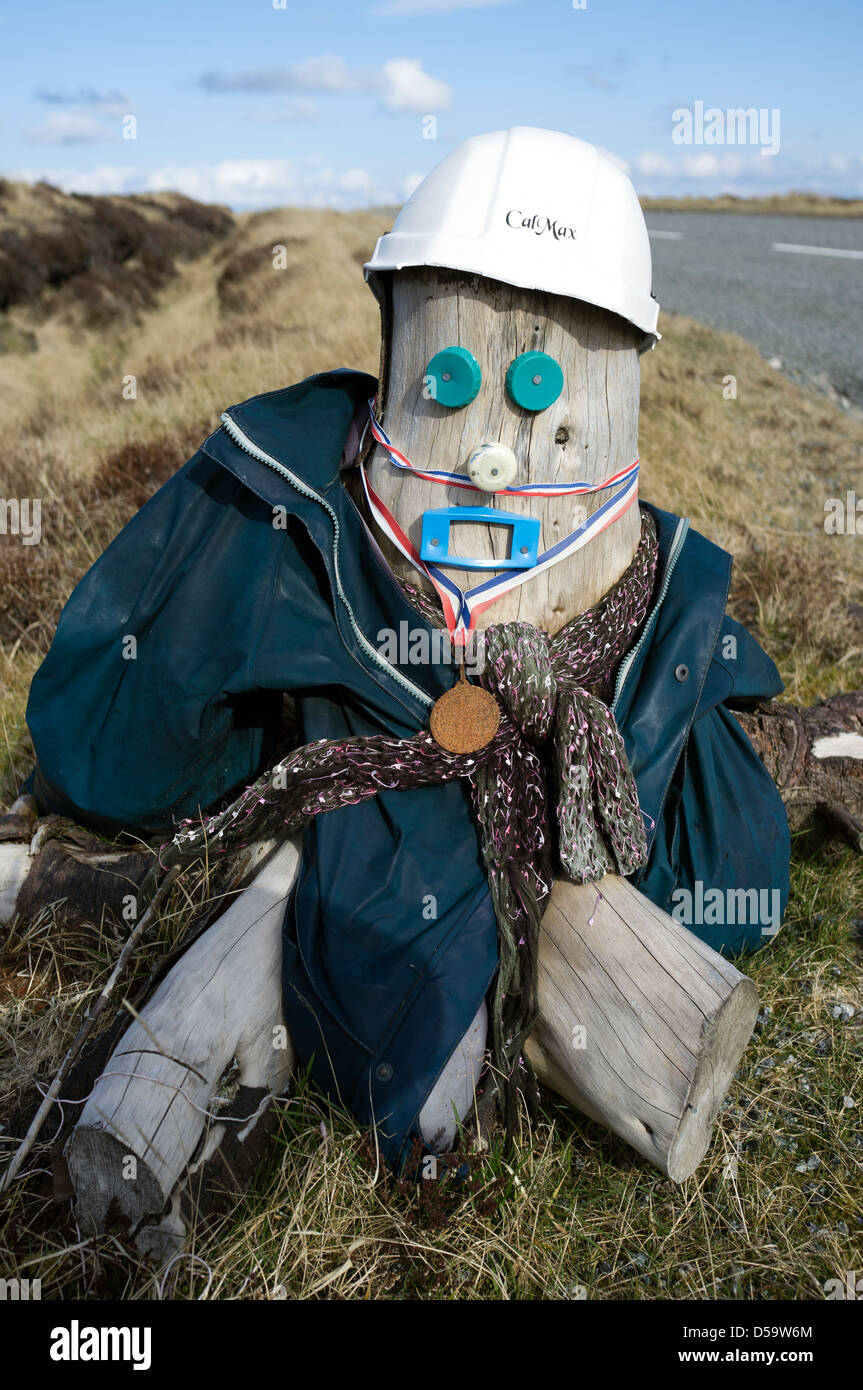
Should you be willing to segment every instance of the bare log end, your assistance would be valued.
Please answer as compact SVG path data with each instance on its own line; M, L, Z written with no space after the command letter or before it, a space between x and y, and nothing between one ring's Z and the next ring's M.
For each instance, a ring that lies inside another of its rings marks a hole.
M145 1218L157 1218L164 1209L165 1197L154 1174L147 1164L105 1128L97 1126L77 1126L64 1151L76 1197L75 1213L83 1235L93 1235L113 1228L125 1234L135 1231Z
M743 975L713 1017L705 1021L695 1072L681 1118L667 1154L666 1169L670 1180L680 1183L690 1176L701 1162L709 1146L714 1121L754 1028L760 1004L755 984Z

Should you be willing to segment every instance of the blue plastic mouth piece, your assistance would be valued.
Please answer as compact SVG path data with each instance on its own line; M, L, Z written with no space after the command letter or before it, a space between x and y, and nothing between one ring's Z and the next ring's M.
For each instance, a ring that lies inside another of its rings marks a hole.
M488 507L455 506L424 511L422 519L420 555L423 560L468 570L500 570L533 568L537 562L540 527L540 519L515 515ZM452 554L450 550L450 529L453 523L476 522L512 528L508 558L479 559Z

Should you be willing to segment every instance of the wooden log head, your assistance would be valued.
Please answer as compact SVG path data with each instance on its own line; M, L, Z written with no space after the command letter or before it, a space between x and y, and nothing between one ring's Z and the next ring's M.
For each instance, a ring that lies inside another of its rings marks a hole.
M618 316L573 298L532 291L476 275L431 266L393 272L383 338L378 417L393 444L418 468L468 473L469 460L483 443L502 443L515 457L514 485L571 482L597 483L631 464L637 455L640 331ZM500 597L482 616L480 626L518 619L554 632L597 600L624 573L638 545L641 518L636 504L579 550ZM430 509L482 506L540 520L539 552L547 551L608 501L609 492L539 498L464 489L421 478L394 466L385 449L368 434L365 452L371 486L419 550L423 513ZM520 405L506 377L515 359L529 352L545 353L559 365L564 383L555 400L540 410ZM479 390L466 404L454 407L439 400L427 368L434 355L451 346L468 351L480 369ZM511 527L481 522L452 527L450 553L482 559L505 559L513 537ZM423 587L431 587L378 528L375 533L394 572ZM479 571L447 566L446 572L463 591L504 570Z

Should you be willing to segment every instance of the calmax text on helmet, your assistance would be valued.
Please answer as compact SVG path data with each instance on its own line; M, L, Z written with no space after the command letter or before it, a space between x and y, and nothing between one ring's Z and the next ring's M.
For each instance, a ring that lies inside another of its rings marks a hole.
M506 222L509 227L521 227L532 231L537 235L541 235L546 232L550 232L555 240L570 238L576 240L576 231L574 227L563 224L547 216L538 214L526 215L521 210L511 209L506 213Z

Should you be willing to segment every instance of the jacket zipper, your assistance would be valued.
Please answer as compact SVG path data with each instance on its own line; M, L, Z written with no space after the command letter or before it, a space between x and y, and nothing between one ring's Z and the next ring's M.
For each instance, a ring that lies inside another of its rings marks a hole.
M689 528L689 518L680 518L677 524L659 595L648 620L636 645L628 654L619 668L611 709L612 714L615 714L625 681L652 628L655 617L667 593L672 575Z
M334 531L334 565L337 591L345 607L353 630L362 647L382 670L427 707L435 703L429 695L394 668L375 648L360 628L341 583L339 564L339 545L340 529L336 513L324 498L303 482L280 462L253 443L226 411L219 417L232 441L251 456L265 464L284 478L301 494L314 500L324 507L332 520Z

